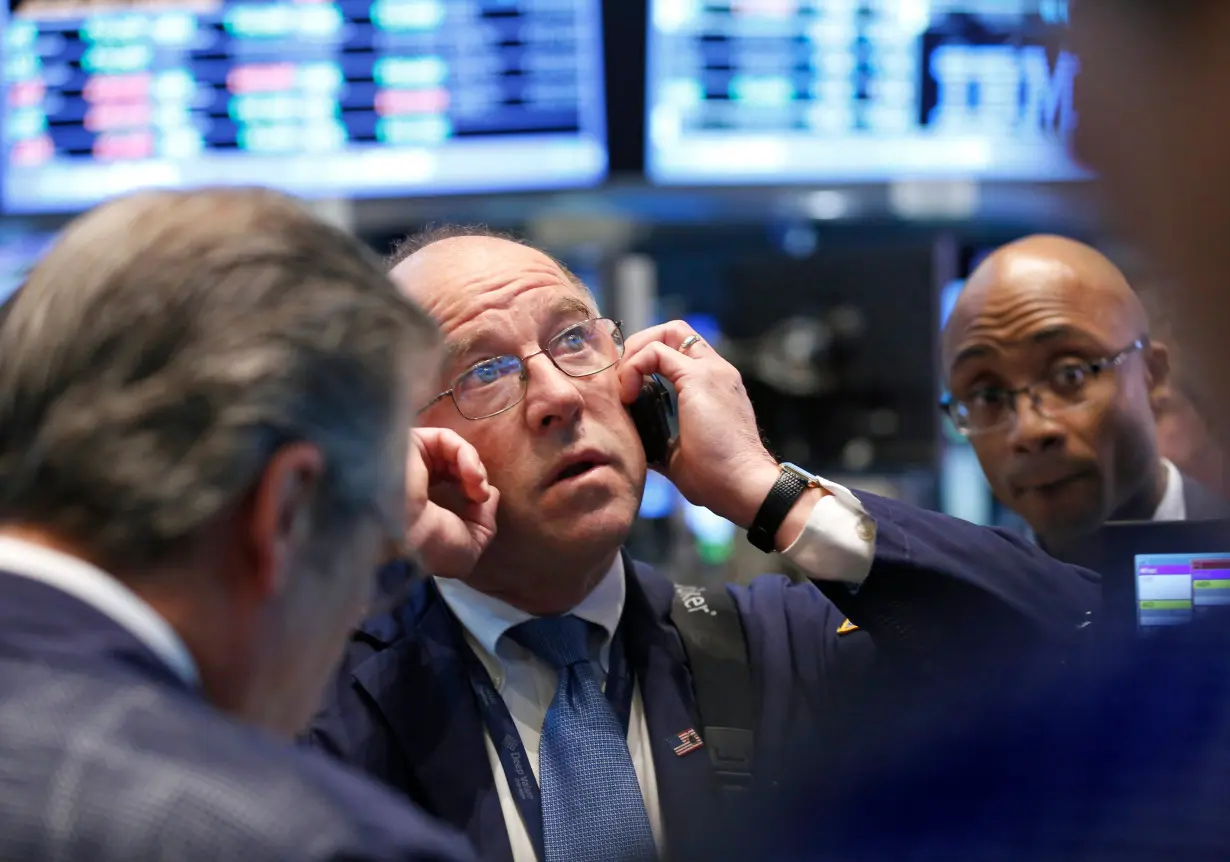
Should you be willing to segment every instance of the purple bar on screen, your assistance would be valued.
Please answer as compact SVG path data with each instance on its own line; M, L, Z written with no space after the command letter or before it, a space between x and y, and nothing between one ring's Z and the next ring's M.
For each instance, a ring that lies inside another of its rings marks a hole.
M1145 575L1151 574L1164 575L1191 575L1191 569L1189 565L1143 565L1138 567L1138 574Z

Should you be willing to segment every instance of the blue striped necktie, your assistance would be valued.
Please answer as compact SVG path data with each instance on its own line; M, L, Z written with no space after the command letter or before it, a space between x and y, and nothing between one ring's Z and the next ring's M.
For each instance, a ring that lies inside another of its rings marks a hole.
M606 698L589 659L588 644L589 623L575 616L539 617L510 629L509 637L558 670L557 690L544 720L539 757L545 855L543 862L583 862L605 860L648 860L657 858L653 835L623 728Z

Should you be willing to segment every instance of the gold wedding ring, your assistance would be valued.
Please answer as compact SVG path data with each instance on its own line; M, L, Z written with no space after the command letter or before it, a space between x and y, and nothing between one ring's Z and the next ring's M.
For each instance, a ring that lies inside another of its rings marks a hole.
M678 349L678 352L682 353L686 353L689 349L702 340L699 335L693 334L686 338L682 343Z

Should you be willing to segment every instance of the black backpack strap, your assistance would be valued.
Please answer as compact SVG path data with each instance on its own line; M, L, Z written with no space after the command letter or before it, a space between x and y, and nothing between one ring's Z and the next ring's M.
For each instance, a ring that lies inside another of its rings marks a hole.
M758 707L742 621L733 598L725 587L712 588L676 585L671 619L681 638L690 666L701 724L701 735L715 769L719 788L724 797L741 799L752 783Z

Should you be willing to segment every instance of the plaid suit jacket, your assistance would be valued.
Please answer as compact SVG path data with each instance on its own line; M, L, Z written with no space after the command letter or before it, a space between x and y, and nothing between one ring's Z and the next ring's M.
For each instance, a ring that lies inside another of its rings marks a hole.
M132 635L95 609L42 583L0 572L0 860L89 860L93 862L132 862L143 860L470 860L465 840L365 779L310 752L302 751L220 714L184 684Z

